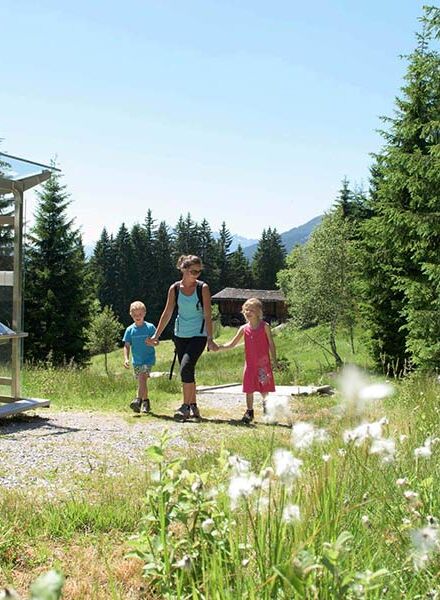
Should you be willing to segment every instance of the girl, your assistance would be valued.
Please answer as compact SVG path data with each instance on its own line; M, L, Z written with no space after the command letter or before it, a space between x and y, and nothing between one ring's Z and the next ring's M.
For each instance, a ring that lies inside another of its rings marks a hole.
M182 272L182 279L170 286L165 307L158 323L156 333L145 342L149 345L157 345L161 334L172 317L173 313L177 308L177 315L174 328L174 341L180 366L180 372L183 390L183 403L174 415L175 419L185 421L191 416L201 418L196 401L195 366L206 345L209 350L217 350L217 345L213 341L211 307L211 295L208 285L198 279L203 268L201 259L194 255L182 256L178 259L177 268ZM201 302L199 298L198 288L201 288Z
M245 363L243 375L243 390L246 394L247 409L242 419L243 423L250 424L254 419L254 413L253 406L254 392L260 392L263 398L263 407L265 411L265 400L267 393L275 390L271 361L275 368L276 362L276 351L269 324L263 321L262 302L256 298L250 298L243 304L242 311L247 323L240 327L234 338L229 342L219 346L219 350L234 348L244 335L245 349Z

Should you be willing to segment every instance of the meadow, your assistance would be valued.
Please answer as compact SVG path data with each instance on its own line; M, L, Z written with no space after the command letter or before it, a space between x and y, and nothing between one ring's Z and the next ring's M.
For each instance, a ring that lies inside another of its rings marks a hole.
M337 344L346 363L359 365L360 371L349 371L339 385L331 360L324 349L325 331L318 329L300 333L285 327L275 337L281 367L275 376L278 384L332 384L339 388L335 395L298 398L292 403L274 402L267 422L237 429L207 420L183 432L198 447L202 441L206 450L180 455L173 451L165 423L158 443L146 449L142 466L129 466L117 476L102 470L81 476L81 492L67 497L36 497L25 492L3 489L0 495L0 584L12 584L25 598L31 581L53 566L66 576L63 598L111 599L160 598L253 599L438 598L440 585L439 488L440 384L435 376L413 375L386 383L384 376L373 372L361 334L356 334L354 355L348 340L340 336ZM127 407L134 394L131 373L124 370L121 349L109 355L110 377L105 374L103 356L94 357L89 369L55 368L49 365L24 369L24 387L27 395L52 399L51 410L94 411L132 419ZM199 363L198 384L203 386L241 381L242 348L219 354L205 353ZM180 400L179 383L164 376L150 380L150 396L161 411L171 413ZM160 342L156 371L168 371L172 356L171 342ZM223 428L221 446L209 440L212 428ZM230 338L234 332L227 328L218 333L220 342Z

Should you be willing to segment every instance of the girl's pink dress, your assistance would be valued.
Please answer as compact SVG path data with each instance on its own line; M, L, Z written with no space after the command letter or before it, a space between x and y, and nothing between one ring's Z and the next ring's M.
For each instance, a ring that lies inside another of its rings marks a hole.
M274 380L271 365L269 350L269 342L265 330L265 321L261 321L257 328L254 330L248 322L244 327L245 355L245 363L243 377L243 392L248 393L259 392L264 394L275 391Z

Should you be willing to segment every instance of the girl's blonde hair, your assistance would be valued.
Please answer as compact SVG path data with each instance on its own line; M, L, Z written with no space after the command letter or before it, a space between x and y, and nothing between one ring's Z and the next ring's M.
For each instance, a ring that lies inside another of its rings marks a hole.
M129 314L131 315L135 310L143 310L145 314L146 312L146 307L144 303L140 301L135 301L130 304Z
M181 255L178 260L176 265L179 270L188 268L189 267L195 265L200 265L200 267L202 267L202 263L201 258L195 255Z
M242 314L244 314L246 309L250 308L254 310L261 320L263 317L263 307L262 303L259 299L255 298L251 298L247 300L246 300L242 306Z

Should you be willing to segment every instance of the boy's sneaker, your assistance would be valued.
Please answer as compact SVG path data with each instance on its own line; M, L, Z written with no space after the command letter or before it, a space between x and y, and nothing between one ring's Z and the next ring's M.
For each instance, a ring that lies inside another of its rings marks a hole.
M186 421L190 416L190 406L187 404L182 404L179 408L174 414L174 418L177 420L182 421Z
M130 408L136 413L140 413L141 407L141 403L142 403L141 399L137 398L135 398L130 404Z
M191 416L197 419L200 419L201 417L200 412L196 403L191 403L190 406L190 412Z
M243 424L250 424L254 419L254 410L252 409L247 409L244 415L241 420Z
M141 408L141 413L146 414L150 413L151 410L150 403L149 399L144 399L146 400L143 400Z

